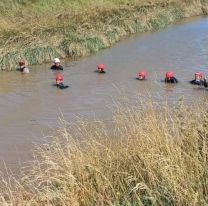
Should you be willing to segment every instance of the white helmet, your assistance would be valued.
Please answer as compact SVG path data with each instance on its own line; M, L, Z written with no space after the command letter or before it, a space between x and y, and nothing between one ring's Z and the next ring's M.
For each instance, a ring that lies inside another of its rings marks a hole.
M60 59L59 58L55 58L54 61L54 63L60 63Z

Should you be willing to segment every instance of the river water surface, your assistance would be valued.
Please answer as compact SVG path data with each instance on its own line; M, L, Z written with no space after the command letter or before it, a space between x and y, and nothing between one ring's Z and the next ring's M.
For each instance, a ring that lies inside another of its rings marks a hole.
M18 72L2 72L0 76L1 87L0 88L0 170L11 169L16 173L22 162L29 161L32 157L31 149L34 143L41 143L52 127L58 127L58 117L62 112L67 121L74 121L77 115L86 118L95 118L107 119L112 115L113 101L123 94L130 99L138 96L150 95L159 101L167 100L171 102L175 102L183 95L186 102L191 103L195 101L199 101L203 102L208 96L208 91L189 84L188 81L192 79L195 71L202 71L208 75L208 17L201 17L184 21L158 32L153 32L135 36L116 45L112 48L104 50L92 56L73 62L65 61L63 65L65 69L64 71L65 83L71 86L65 90L59 90L53 86L54 76L47 65L31 67L31 71L29 75L22 75ZM168 86L161 82L164 78L164 73L168 70L173 70L180 83L176 85ZM146 81L142 82L135 80L136 72L141 69L145 69L148 73L148 77ZM107 74L98 74L94 72L97 64L101 62L107 64Z

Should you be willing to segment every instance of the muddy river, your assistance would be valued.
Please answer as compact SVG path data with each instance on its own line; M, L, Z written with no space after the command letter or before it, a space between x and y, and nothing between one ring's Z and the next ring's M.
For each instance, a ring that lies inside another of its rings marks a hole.
M5 171L5 169L11 170L17 172L23 162L30 160L32 156L31 150L34 144L41 144L52 128L59 127L58 118L62 112L66 121L74 121L78 116L91 119L96 118L106 119L110 118L113 110L114 101L123 95L130 99L142 98L142 96L149 95L153 97L158 101L162 101L167 100L171 102L177 102L179 97L184 96L185 101L192 103L195 101L202 101L208 97L208 91L203 88L196 87L188 83L193 77L194 72L199 70L208 75L208 17L199 17L172 25L165 29L157 32L151 32L129 38L117 44L112 48L101 51L89 57L76 61L63 61L65 82L71 87L65 90L60 90L53 86L54 76L49 68L49 64L31 67L31 72L27 75L22 75L18 72L1 72L0 79L1 84L0 91L0 170ZM168 70L173 70L180 83L169 86L160 81L164 79L164 73ZM142 82L135 80L136 72L141 69L145 69L148 73L147 80ZM105 75L94 73L97 64L102 62L106 64L107 73Z

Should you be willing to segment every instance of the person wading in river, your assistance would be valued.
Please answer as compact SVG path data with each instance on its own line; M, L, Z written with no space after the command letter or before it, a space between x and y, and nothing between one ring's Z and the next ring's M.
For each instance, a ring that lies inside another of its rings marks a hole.
M60 59L59 58L55 58L54 61L54 65L51 66L51 70L57 71L58 70L62 70L63 72L63 66L60 65Z
M141 80L145 80L147 75L147 72L143 70L142 70L138 72L136 79Z
M24 58L20 57L20 59L18 63L19 63L19 70L23 73L29 73L29 69L27 68L28 64L26 60Z
M55 76L56 85L55 83L55 85L60 89L65 89L69 87L68 85L64 85L63 80L64 80L63 75L62 73L58 72L57 72Z
M55 76L56 86L58 87L62 85L63 85L63 74L62 74L58 72L57 72Z
M165 74L165 83L174 83L172 84L178 83L178 80L174 77L174 73L171 71L167 71Z
M194 76L194 80L190 81L190 83L195 85L204 86L206 81L207 80L203 80L203 73L201 72L196 72Z
M105 65L103 64L98 64L97 67L97 72L100 73L106 73L105 70Z

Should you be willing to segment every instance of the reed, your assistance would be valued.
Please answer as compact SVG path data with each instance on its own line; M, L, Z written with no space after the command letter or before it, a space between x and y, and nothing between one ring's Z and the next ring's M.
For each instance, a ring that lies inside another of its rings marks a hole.
M207 104L203 106L188 107L181 102L174 106L158 105L150 101L146 103L133 106L118 106L118 111L114 114L113 121L110 125L98 120L92 122L81 120L76 124L71 124L64 121L56 135L54 135L53 141L38 148L35 153L36 157L36 161L28 168L24 177L16 186L11 188L11 184L5 183L0 200L1 205L52 205L106 205L113 206L188 205L207 205L208 201L208 165L207 154L208 140L207 136L208 132L207 122L208 120L207 109Z

